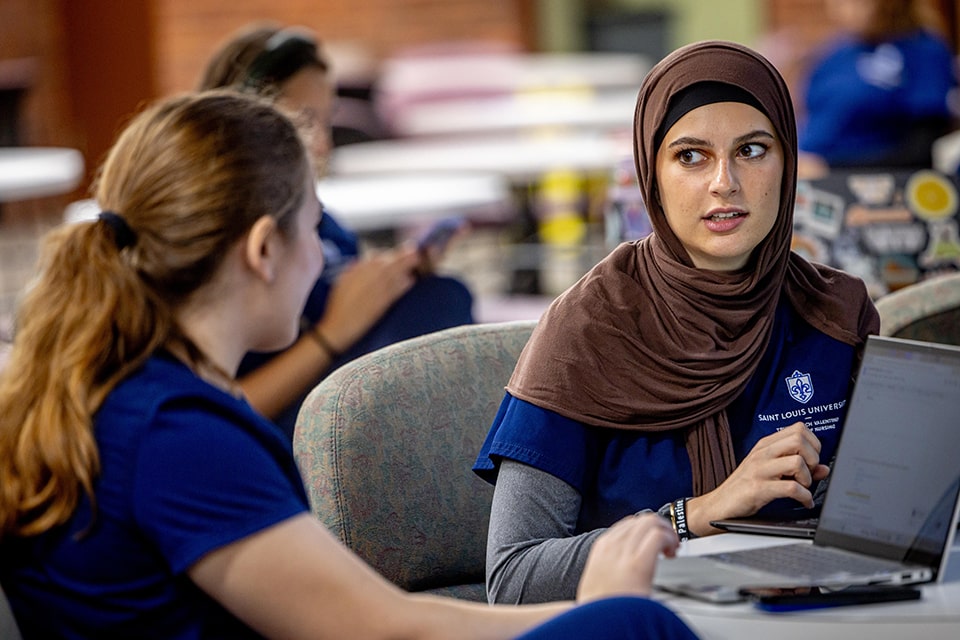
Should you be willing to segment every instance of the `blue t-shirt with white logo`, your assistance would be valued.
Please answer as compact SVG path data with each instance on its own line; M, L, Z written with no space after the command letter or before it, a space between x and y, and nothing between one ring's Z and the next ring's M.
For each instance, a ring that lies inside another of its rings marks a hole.
M948 132L952 118L950 98L957 85L954 56L947 43L938 36L923 30L916 30L878 44L847 38L837 40L814 67L803 89L805 118L799 122L798 141L801 150L821 155L830 166L899 166L929 163L929 138Z
M683 431L645 432L592 427L514 397L506 394L473 469L475 473L494 484L500 459L508 458L548 472L574 487L583 497L578 531L587 531L606 526L641 509L655 509L679 496L692 496L692 471ZM744 391L727 408L737 463L747 455L758 440L798 421L804 421L821 441L821 462L830 463L835 452L852 382L855 349L826 335L807 324L785 301L777 309L770 345ZM801 504L785 498L769 504L762 512L771 515L802 512Z

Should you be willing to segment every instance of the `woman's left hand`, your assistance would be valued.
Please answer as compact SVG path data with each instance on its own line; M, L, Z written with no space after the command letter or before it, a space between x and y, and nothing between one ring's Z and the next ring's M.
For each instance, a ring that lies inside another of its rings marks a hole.
M616 595L631 594L649 597L652 590L652 582L659 555L674 557L679 543L676 533L665 519L653 513L641 513L621 519L596 538L589 553L578 587L577 600L581 602Z
M791 498L808 508L814 507L811 485L829 475L829 467L819 462L820 442L802 421L761 439L728 478L715 490L687 501L686 514L690 530L698 536L719 532L708 523L713 520L752 515L765 505L778 498Z

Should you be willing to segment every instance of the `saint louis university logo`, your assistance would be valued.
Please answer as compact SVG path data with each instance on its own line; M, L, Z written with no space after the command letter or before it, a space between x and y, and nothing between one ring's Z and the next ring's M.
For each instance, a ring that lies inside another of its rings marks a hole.
M811 378L809 373L802 373L796 369L790 377L785 378L785 380L790 396L798 402L806 404L814 395L814 391Z

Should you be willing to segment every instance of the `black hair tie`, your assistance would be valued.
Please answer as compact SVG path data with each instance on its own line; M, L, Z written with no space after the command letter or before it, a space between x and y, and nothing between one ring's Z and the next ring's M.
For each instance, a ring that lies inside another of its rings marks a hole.
M104 211L99 214L98 219L106 224L113 231L115 243L118 249L121 250L134 244L136 240L136 234L123 217L112 211Z
M245 77L242 83L242 88L260 91L266 87L281 84L306 66L318 66L325 69L319 58L316 40L296 29L286 29L277 32L265 43L264 50L259 53L248 66Z

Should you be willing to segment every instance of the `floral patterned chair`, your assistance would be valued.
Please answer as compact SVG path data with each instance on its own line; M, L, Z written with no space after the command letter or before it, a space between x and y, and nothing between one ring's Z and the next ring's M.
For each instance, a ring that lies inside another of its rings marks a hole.
M881 317L881 334L923 341L960 345L960 272L954 272L925 280L885 295L875 302Z
M389 580L410 591L427 591L485 602L485 547L492 488L473 474L471 467L497 411L506 384L536 322L527 320L456 327L391 345L344 365L325 379L309 394L299 413L294 438L294 451L315 514L348 546Z

